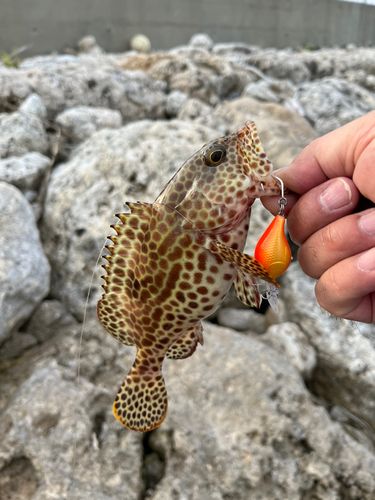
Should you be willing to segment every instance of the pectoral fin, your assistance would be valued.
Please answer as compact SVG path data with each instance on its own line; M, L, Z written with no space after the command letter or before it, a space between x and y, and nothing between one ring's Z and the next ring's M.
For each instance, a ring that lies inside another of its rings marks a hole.
M231 264L236 268L238 272L245 276L256 278L259 278L271 283L277 287L280 285L272 278L264 267L253 257L227 246L219 241L210 239L207 243L206 246L211 253L219 255L223 260Z
M207 248L213 253L218 255L225 261L232 264L237 269L237 276L235 280L235 287L238 298L245 304L251 307L259 308L262 301L262 290L267 290L269 285L265 286L264 281L273 284L272 288L279 287L279 284L273 279L265 268L253 257L227 246L216 240L210 240L207 244Z
M252 307L259 308L262 301L262 297L257 288L255 280L251 276L245 275L240 272L238 272L237 276L234 283L236 294L239 300L247 306Z

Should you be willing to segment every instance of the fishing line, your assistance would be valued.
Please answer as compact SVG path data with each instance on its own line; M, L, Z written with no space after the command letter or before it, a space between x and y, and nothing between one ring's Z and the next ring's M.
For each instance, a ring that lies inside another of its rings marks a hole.
M91 294L94 278L108 238L106 237L102 246L100 250L92 272L89 286L85 302L83 318L79 339L78 348L75 360L76 366L76 385L78 389L80 385L80 377L81 357L83 338L85 331L86 322L88 306ZM76 467L77 459L78 430L74 442L73 452L72 469L72 474ZM68 489L69 492L71 486L74 481L73 476Z

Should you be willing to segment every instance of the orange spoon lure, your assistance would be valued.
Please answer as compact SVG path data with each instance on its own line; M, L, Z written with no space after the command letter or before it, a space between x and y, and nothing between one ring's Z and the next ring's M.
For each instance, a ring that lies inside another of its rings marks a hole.
M281 179L275 176L280 183L281 187L281 196L279 200L280 210L266 230L259 239L254 252L254 256L263 266L268 272L273 279L277 278L285 272L289 265L292 259L291 250L285 234L285 224L286 220L284 213L287 200L284 195L284 185Z

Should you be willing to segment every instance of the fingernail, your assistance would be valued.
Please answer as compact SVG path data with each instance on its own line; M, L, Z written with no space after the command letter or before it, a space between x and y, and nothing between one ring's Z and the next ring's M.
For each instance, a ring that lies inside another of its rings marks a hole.
M331 211L336 210L342 208L346 206L350 203L352 198L352 194L349 185L342 179L336 179L321 193L320 198L320 202L322 207L327 211Z
M375 269L375 248L372 248L364 253L358 258L357 265L360 270L365 272L374 271Z
M375 235L375 210L372 210L372 211L361 216L359 220L359 225L361 230L371 236Z

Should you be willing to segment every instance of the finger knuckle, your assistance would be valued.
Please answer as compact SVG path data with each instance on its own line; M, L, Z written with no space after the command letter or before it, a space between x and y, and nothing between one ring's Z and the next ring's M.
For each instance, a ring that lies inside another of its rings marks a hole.
M324 273L316 284L315 288L315 292L318 303L322 307L333 314L338 314L340 292L342 287L338 281L338 277L335 272L329 270L325 273Z
M343 243L343 235L336 223L331 223L321 230L318 234L319 234L320 244L323 250L330 251L336 250L336 249L341 247Z

